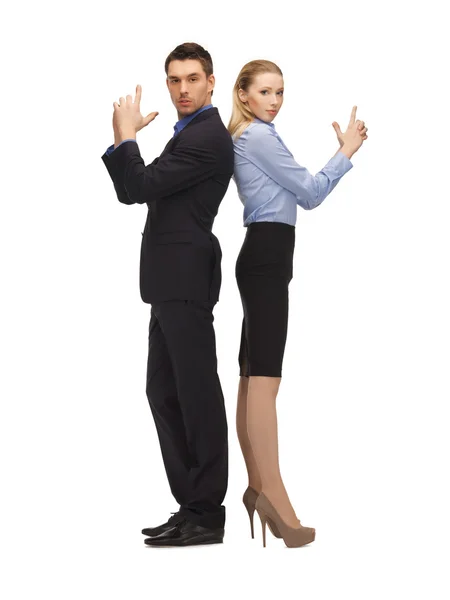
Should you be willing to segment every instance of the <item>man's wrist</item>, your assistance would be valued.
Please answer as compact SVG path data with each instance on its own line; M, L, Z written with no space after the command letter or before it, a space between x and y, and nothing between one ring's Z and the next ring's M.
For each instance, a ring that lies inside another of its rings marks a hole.
M114 148L115 148L123 141L127 139L136 139L136 132L134 128L125 128L118 130L114 130Z

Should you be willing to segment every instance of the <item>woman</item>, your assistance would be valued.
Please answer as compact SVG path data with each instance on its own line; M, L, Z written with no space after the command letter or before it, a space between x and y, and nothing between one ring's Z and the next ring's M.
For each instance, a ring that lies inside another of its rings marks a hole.
M297 204L306 209L312 209L319 205L334 188L342 176L352 168L351 157L368 137L364 122L356 119L356 105L352 111L348 128L343 134L338 124L333 123L341 147L323 169L314 176L296 162L276 131L273 122L283 103L283 74L275 63L265 60L256 60L244 65L233 88L233 109L228 129L233 138L235 154L234 178L244 209L244 225L247 229L245 239L236 263L236 276L244 312L239 360L240 378L236 419L238 436L248 473L249 485L242 498L249 514L253 538L253 516L256 508L262 523L264 548L266 522L275 537L282 537L288 547L298 547L315 540L315 529L302 526L291 504L280 474L278 454L276 399L280 383L288 320L288 287L292 274Z

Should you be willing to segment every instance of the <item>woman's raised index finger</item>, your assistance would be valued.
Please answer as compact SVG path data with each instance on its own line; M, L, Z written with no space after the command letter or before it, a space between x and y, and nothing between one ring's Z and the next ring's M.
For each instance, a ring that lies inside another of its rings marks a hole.
M142 88L140 84L137 84L136 89L135 103L139 104L141 99L142 92Z
M354 124L355 123L357 107L358 106L354 105L352 110L350 120L350 124Z

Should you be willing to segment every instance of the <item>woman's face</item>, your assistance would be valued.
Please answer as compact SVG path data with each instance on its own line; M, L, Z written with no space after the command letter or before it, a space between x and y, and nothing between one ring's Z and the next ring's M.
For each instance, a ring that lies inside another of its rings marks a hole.
M249 87L247 92L241 89L239 91L239 96L242 102L247 103L251 111L260 119L267 122L272 122L280 110L283 103L284 83L281 75L274 73L264 73L256 76L254 81Z

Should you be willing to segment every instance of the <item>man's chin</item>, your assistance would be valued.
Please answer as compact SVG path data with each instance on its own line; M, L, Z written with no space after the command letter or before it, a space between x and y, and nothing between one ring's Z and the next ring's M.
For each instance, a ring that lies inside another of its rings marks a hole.
M188 116L196 111L196 107L192 105L187 106L183 107L184 106L177 105L177 111L180 119Z

